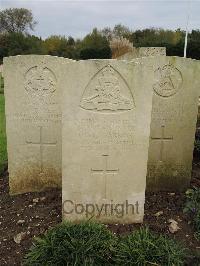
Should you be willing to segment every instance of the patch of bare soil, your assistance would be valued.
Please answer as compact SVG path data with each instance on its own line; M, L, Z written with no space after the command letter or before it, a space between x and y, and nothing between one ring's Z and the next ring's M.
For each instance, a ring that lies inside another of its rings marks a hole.
M20 265L25 254L32 244L32 238L44 233L48 229L61 222L61 190L55 189L38 193L30 193L14 196L9 196L8 176L6 175L0 178L0 265Z
M41 235L48 229L61 222L61 191L57 189L52 189L44 192L36 193L27 193L22 195L12 196L9 195L8 179L8 175L6 174L0 178L0 265L21 265L24 255L28 250L32 244L33 237ZM153 231L164 234L176 239L189 249L191 256L188 260L188 265L200 265L200 244L194 237L194 232L191 225L188 222L188 218L182 212L185 196L183 193L173 193L161 192L159 193L148 193L146 196L144 225L149 226ZM107 226L115 233L120 234L128 233L140 226L132 224L128 225L116 225ZM172 234L169 230L169 219L175 220L180 228L176 233Z

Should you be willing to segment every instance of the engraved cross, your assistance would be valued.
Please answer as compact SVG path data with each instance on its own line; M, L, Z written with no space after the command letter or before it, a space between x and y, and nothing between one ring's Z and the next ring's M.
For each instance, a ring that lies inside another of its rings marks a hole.
M34 145L39 146L40 152L40 174L44 173L43 160L43 155L44 149L43 151L44 146L56 146L57 142L47 142L43 141L43 135L42 126L39 127L40 133L40 135L39 142L27 141L25 142L29 145L34 146L36 146Z
M164 145L164 143L167 141L172 141L173 139L173 137L166 137L165 134L165 127L163 124L161 127L161 137L151 137L151 139L156 141L160 141L161 145L160 146L160 154L159 158L160 157L159 159L162 163L163 159Z
M110 155L106 154L102 154L103 158L104 165L103 169L95 169L91 168L91 173L94 174L99 174L103 176L104 178L104 197L106 200L107 196L107 175L111 174L113 175L118 174L119 170L120 169L112 169L108 168L108 156Z
M40 76L36 78L37 82L38 82L39 90L43 90L43 87L42 89L44 81L44 77L41 76L43 75L38 75Z

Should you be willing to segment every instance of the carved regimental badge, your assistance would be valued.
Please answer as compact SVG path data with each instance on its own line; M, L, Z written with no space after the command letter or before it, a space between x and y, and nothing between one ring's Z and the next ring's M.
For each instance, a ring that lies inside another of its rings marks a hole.
M183 81L182 76L180 71L172 65L170 64L168 64L158 68L155 72L155 77L157 82L154 84L153 88L157 95L164 97L168 97L173 95L177 93L181 87Z
M27 71L25 75L25 89L31 94L37 95L40 96L44 96L53 93L56 89L56 78L54 74L49 68L40 66L34 66Z
M154 56L161 56L159 55L165 56L166 54L165 49L164 49L161 47L146 47L144 48L140 48L140 55L141 57Z
M108 112L125 111L130 110L134 108L134 102L133 97L127 83L123 78L111 65L107 65L96 74L94 76L87 85L81 100L80 106L84 109L87 110L101 112Z

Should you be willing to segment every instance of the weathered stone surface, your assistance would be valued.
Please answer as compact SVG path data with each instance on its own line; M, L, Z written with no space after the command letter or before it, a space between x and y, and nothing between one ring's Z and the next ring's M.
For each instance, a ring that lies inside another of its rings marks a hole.
M132 51L125 54L117 58L117 59L122 60L131 60L137 58L151 56L166 56L166 48L164 47L140 47L136 48L134 47Z
M149 153L147 183L147 189L153 191L167 190L172 191L185 190L189 185L191 177L191 172L193 155L194 141L196 127L198 103L199 87L200 82L199 78L200 68L199 62L191 59L186 59L178 57L157 57L154 68L155 70L155 82L153 86L154 93L153 98Z
M166 47L140 47L139 50L139 57L154 56L166 56Z
M61 186L61 92L58 83L59 75L62 64L65 59L56 57L35 55L29 55L27 56L17 56L6 58L4 60L5 104L6 102L6 120L7 142L8 155L9 177L10 193L14 194L32 191L38 191L50 186Z
M92 217L101 221L111 223L116 222L123 223L142 222L144 211L145 188L150 126L152 95L153 76L152 59L143 58L136 63L131 63L115 60L92 60L69 63L64 69L62 84L63 84L62 110L63 114L62 145L63 179L62 183L63 201L63 218L75 221Z

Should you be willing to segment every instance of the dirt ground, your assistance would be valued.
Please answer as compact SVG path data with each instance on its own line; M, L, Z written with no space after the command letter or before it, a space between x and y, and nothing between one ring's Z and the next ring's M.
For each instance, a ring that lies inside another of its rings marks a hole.
M33 237L43 234L48 228L52 227L61 222L61 191L57 189L50 190L45 192L37 193L31 193L15 196L10 196L8 192L8 176L6 172L0 179L0 266L5 265L21 265L24 255L31 246ZM182 211L185 198L184 193L171 193L164 192L160 193L148 193L146 196L144 224L149 226L153 231L166 234L167 235L178 240L190 250L191 257L189 259L187 265L200 265L200 243L196 241L193 235L194 233L190 224L188 224L188 217L184 216ZM130 232L140 226L131 224L132 225L113 225L108 227L115 233L120 234ZM180 228L175 234L170 233L168 226L169 226L168 219L173 219L177 221ZM17 240L16 235L21 233L22 239L20 243L16 243ZM198 180L193 178L193 183L198 184ZM194 173L198 172L198 165Z

